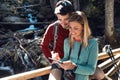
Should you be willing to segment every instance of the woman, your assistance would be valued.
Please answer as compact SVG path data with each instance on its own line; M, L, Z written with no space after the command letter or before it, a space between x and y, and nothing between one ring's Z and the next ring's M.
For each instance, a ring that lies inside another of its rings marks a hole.
M61 68L65 70L73 70L75 74L75 80L89 80L89 75L92 75L95 71L97 63L98 51L98 44L96 40L92 38L91 37L91 33L90 28L88 24L88 21L86 16L83 12L79 11L77 11L72 14L72 15L69 19L69 38L66 38L64 41L64 58L60 60L63 61L63 64L58 63ZM69 55L70 57L68 61L68 59ZM71 48L71 52L70 50Z

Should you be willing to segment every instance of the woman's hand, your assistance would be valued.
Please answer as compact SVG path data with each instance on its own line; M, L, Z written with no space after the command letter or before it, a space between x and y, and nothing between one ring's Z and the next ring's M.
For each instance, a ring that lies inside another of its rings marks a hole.
M69 59L68 61L64 61L63 64L58 63L62 69L63 68L65 70L74 69L77 65L71 61Z

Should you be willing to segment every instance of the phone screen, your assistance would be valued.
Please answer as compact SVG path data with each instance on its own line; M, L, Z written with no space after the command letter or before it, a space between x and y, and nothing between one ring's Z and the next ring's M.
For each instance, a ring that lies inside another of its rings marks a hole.
M58 62L62 64L63 62L59 60L54 59L49 57L50 60Z

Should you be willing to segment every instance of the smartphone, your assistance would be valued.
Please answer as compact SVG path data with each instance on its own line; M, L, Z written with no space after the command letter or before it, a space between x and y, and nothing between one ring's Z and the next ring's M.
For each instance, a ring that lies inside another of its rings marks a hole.
M59 60L54 59L49 57L50 60L58 62L62 64L63 64L63 62Z

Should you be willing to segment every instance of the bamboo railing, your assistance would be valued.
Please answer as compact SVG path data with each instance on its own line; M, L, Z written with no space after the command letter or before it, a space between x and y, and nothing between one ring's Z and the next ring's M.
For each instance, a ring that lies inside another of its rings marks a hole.
M37 77L49 74L50 72L51 66L49 66L47 67L38 69L30 71L29 71L22 73L17 74L10 76L2 78L0 78L0 80L25 80ZM106 59L108 60L105 61L97 66L101 67L103 69L104 69L112 65L114 63L109 59L106 58L109 58L109 55L105 52L101 52L103 53L99 53L98 56L98 60ZM114 49L112 50L114 57L115 55L115 61L116 61L118 65L120 65L120 61L119 63L120 57L120 48L116 48L118 49ZM114 66L106 73L106 77L108 77L109 79L110 80L110 78L107 76L111 75L110 76L114 74L116 70L115 68L114 70Z

